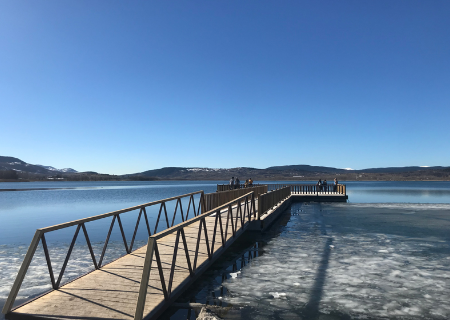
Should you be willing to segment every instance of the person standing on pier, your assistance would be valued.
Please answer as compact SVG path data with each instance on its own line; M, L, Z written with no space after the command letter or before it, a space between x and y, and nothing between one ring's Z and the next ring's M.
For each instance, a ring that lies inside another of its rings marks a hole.
M232 177L229 182L230 190L233 190L235 185L235 181L234 177Z
M252 178L249 178L248 181L248 186L251 187L253 186L253 182Z
M316 193L317 192L321 192L322 190L322 183L321 179L319 179L316 185L317 187Z
M337 188L338 182L337 178L334 178L334 182L333 189L334 192L337 192Z
M323 182L323 184L322 188L324 192L325 192L329 191L327 189L327 181L326 178Z
M234 185L235 189L240 189L240 181L237 176L235 179L235 181Z

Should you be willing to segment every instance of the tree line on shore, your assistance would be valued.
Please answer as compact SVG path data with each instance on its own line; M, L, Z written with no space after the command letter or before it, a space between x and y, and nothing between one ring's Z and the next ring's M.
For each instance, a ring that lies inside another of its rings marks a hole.
M17 171L13 170L0 170L0 179L5 180L15 180L19 179L19 175L18 175Z
M160 180L154 177L139 176L124 176L105 174L101 174L94 172L68 173L64 173L56 172L52 175L35 173L15 171L16 170L0 170L0 181L124 181L128 180L137 181L149 181Z

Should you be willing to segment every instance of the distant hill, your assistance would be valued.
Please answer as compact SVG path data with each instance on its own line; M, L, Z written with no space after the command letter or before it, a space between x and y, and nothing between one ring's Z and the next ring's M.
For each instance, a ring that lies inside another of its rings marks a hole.
M130 178L126 176L121 176L97 173L93 171L79 172L71 168L58 169L52 166L30 164L20 159L14 157L0 156L0 181L64 181L108 181L129 180ZM132 180L146 181L155 180L155 178L149 177L144 177L137 175L139 176L133 176Z
M23 172L41 174L69 173L76 173L77 171L71 168L57 169L53 167L49 166L37 165L27 163L18 158L5 156L0 156L0 170L13 170L19 172Z
M407 167L394 167L376 168L372 168L360 170L356 170L357 172L372 173L399 173L408 172L425 171L442 170L450 167L435 166L433 167L410 166Z
M317 166L303 165L287 165L285 166L276 166L267 168L267 170L291 171L304 172L309 172L332 173L347 173L351 172L358 173L401 173L408 172L425 171L442 170L450 167L435 166L433 167L410 166L404 167L390 167L376 168L372 168L357 170L342 169L330 167Z
M267 169L261 169L242 167L228 169L224 168L210 168L188 167L166 167L160 169L150 170L138 173L127 175L126 176L131 178L134 176L151 177L155 177L159 179L184 180L214 180L218 179L220 180L224 179L229 180L233 176L261 176L261 174L267 173Z
M50 166L36 165L39 166L40 166L50 171L55 172L72 173L76 173L79 172L71 168L68 168L58 169L54 167Z
M284 166L275 166L267 168L267 170L289 171L298 172L313 172L332 173L336 173L345 172L348 170L330 167L317 166L303 165L286 165Z
M0 156L0 170L6 178L16 172L21 180L45 180L53 178L68 180L144 180L222 180L227 181L232 177L239 177L243 183L248 178L255 180L313 180L324 179L331 180L335 178L342 180L450 180L450 167L422 167L418 166L400 167L373 168L354 170L322 166L300 165L294 165L274 166L263 169L248 167L224 168L184 167L167 167L149 170L137 173L121 175L115 175L103 174L91 171L79 172L71 168L58 169L51 166L30 164L14 157Z
M450 167L423 167L417 166L405 167L372 168L360 170L352 170L337 168L320 166L300 165L287 165L285 166L275 166L264 169L260 169L248 167L241 167L224 169L224 168L215 169L209 168L183 167L169 167L141 172L136 174L126 175L131 178L134 176L149 176L164 180L229 180L232 176L237 177L244 181L249 178L260 180L315 180L320 178L330 179L336 177L341 180L360 180L364 179L373 180L443 180L450 180Z

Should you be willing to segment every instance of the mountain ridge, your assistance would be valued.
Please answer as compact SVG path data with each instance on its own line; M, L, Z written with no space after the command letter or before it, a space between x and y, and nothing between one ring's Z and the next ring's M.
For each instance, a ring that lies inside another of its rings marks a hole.
M436 167L423 167L419 166L397 167L372 168L357 170L345 169L330 167L303 165L287 165L285 166L275 166L264 169L260 169L248 167L226 168L216 169L196 167L168 167L157 169L149 170L133 174L125 175L130 177L135 176L151 176L160 179L177 179L198 180L229 179L233 176L244 177L250 177L262 180L281 180L286 179L291 180L297 177L297 180L306 179L317 179L323 176L338 176L353 180L357 180L363 177L370 177L370 179L384 175L387 180L391 179L385 175L402 175L412 179L412 175L423 176L427 173L431 173L439 177L446 176L448 171L450 179L450 167L434 166Z
M22 172L43 174L58 173L74 173L79 172L71 168L56 169L55 167L36 164L30 164L18 158L7 156L0 156L0 170L12 170Z
M128 174L118 175L101 174L92 171L84 172L79 172L71 168L57 169L51 166L29 164L16 157L0 156L0 171L14 171L18 173L21 179L39 179L43 180L51 178L56 174L59 179L76 180L83 178L89 180L174 180L228 180L234 175L245 179L250 178L261 180L304 180L336 177L340 179L355 180L365 179L374 180L391 180L397 178L401 180L424 179L450 180L450 167L437 166L431 167L416 166L371 168L356 170L322 166L314 166L302 164L294 165L273 166L263 169L248 167L224 168L190 167L166 167Z

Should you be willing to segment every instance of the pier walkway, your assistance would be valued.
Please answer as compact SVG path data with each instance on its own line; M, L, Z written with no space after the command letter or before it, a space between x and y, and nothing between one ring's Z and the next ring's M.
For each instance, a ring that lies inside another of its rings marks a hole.
M294 199L295 194L292 186L280 186L269 192L266 185L250 188L219 192L205 195L202 191L149 203L143 205L37 230L3 310L7 319L155 319L163 312L247 229L258 230L268 225L275 217L272 213ZM53 290L46 293L20 306L13 308L14 301L39 243L43 246ZM60 284L74 245L82 228L95 270L72 281L65 284ZM78 226L58 278L54 274L45 238L46 233L71 226ZM92 249L84 223L112 216L112 221L102 253L98 261ZM116 220L122 235L127 254L111 263L101 266L111 233ZM119 215L134 210L140 210L131 243L127 242ZM144 220L149 236L147 245L133 251L133 245L140 222ZM153 234L149 225L146 208L157 205L160 207ZM166 202L176 201L175 211L171 220L167 214ZM186 214L182 207L182 199L190 199ZM183 222L174 225L177 213L181 216ZM157 232L159 223L167 225L165 230ZM343 198L343 194L329 194L331 196ZM193 217L189 219L189 212L192 208ZM195 205L195 197L198 197L198 206Z

